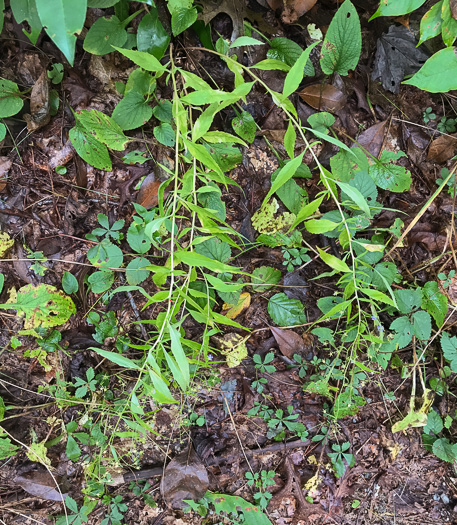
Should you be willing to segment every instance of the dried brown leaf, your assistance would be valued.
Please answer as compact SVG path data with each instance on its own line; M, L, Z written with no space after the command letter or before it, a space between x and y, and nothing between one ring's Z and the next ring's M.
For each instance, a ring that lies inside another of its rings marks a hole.
M269 327L277 343L282 354L292 360L294 354L296 354L305 351L305 345L303 339L295 332L291 330L285 330L274 327Z
M450 9L452 17L457 20L457 0L450 0Z
M284 23L289 24L295 23L299 18L310 10L316 5L317 0L285 0L284 2L285 8L281 18Z
M157 206L158 202L158 192L161 182L155 180L155 175L152 173L145 177L141 185L137 198L137 203L147 209Z
M340 90L329 84L313 84L303 89L299 94L302 99L313 108L320 110L332 112L340 110L345 106L347 99L346 95Z
M442 135L433 141L430 146L427 157L427 160L433 160L440 164L442 164L453 157L457 148L457 134L451 135Z
M14 481L17 485L21 486L24 491L39 498L52 501L62 501L62 496L64 499L67 495L61 487L61 493L57 489L55 481L51 475L46 469L36 465L26 467L15 476Z
M27 128L29 132L34 131L44 126L49 123L50 119L49 83L49 79L47 75L47 71L44 70L32 88L30 102L30 114L25 114L24 119L27 123Z
M358 136L357 141L360 145L372 155L378 157L382 147L384 140L385 130L387 121L382 121L372 126L364 131Z
M206 492L209 486L209 478L205 467L196 453L193 448L191 448L173 459L165 469L160 488L162 496L168 506L174 509L181 509L186 505L182 500L189 499L196 501L200 500Z

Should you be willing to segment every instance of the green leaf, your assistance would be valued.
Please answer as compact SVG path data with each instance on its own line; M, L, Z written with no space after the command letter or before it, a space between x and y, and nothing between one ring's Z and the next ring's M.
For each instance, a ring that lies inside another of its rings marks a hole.
M112 171L112 165L107 147L96 139L80 125L77 125L69 130L69 137L72 144L79 156L89 164L98 169L106 171Z
M212 237L194 246L197 253L214 260L219 261L223 263L227 262L231 256L231 249L228 243L220 240L214 237Z
M291 159L294 158L295 147L296 139L296 134L294 126L290 120L288 126L288 127L284 137L284 149L285 147L287 153Z
M171 349L177 365L178 366L180 379L174 376L174 378L178 383L185 392L188 388L190 383L190 369L189 362L186 356L182 347L181 340L181 336L176 326L169 325L169 330L171 341Z
M90 28L84 40L83 46L84 50L94 55L104 55L114 51L113 46L121 47L127 41L127 32L124 27L124 25L115 15L109 18L103 17L97 19Z
M308 117L308 122L313 129L325 134L329 133L329 128L335 123L335 119L333 115L327 112L321 112L313 114Z
M93 273L88 277L88 281L91 286L91 291L94 293L103 293L110 289L114 282L114 272L109 270L104 270L102 271L97 271Z
M453 17L450 7L450 3L451 2L447 1L442 4L441 19L442 17L442 37L444 44L448 47L452 45L454 41L457 36L457 21Z
M278 283L281 278L281 271L268 266L264 266L255 269L252 273L252 278L251 285L253 290L258 293L262 293L273 287L274 285Z
M152 55L146 52L132 50L122 49L116 46L112 47L128 58L134 63L147 71L156 72L165 72L166 68Z
M2 123L0 121L0 142L3 141L6 136L6 126Z
M0 460L6 459L15 455L18 450L21 448L17 446L12 444L11 440L8 438L1 437L6 435L2 433L2 429L0 427Z
M338 181L334 181L340 188L344 194L344 195L349 197L357 207L365 213L367 217L371 217L370 209L368 204L362 193L355 187L347 183L342 182ZM343 194L342 199L343 201Z
M433 434L438 435L443 429L443 422L440 416L436 411L432 409L428 414L427 423L423 430L427 434Z
M241 36L243 37L238 37L229 47L229 49L232 49L245 46L249 46L264 45L264 42L262 42L254 38L246 36Z
M35 45L40 34L43 25L38 14L35 0L10 0L11 7L15 20L19 24L26 21L30 29L30 34L23 27L22 32L28 37L31 42Z
M18 113L22 109L23 105L23 101L20 95L18 87L16 83L5 79L0 79L0 118L4 118L12 116Z
M280 326L289 326L302 324L306 323L306 317L304 313L304 308L301 302L296 299L290 299L283 293L278 293L271 297L268 304L268 312L273 321Z
M25 316L24 329L33 329L41 327L46 328L64 324L76 310L75 305L71 298L67 296L53 286L44 284L36 286L29 284L19 289L15 299L12 297L10 302L4 304L0 304L0 309L15 309L20 314Z
M90 349L103 357L116 364L124 368L130 369L134 369L139 370L140 366L132 360L120 354L113 352L94 347L90 347Z
M456 460L457 456L457 444L451 444L447 438L441 438L436 440L433 444L433 448L432 449L434 454L440 459L444 461L452 463Z
M251 503L237 496L233 496L225 494L214 494L207 492L204 497L214 505L216 513L224 517L229 516L238 515L240 509L243 517L243 525L272 525L271 522L266 515L261 512L260 508L255 506ZM187 503L190 503L190 501L183 500Z
M178 35L194 24L197 19L197 9L194 7L185 8L187 7L180 7L171 11L171 23L173 35L176 36Z
M277 37L272 39L271 43L271 47L267 54L268 59L282 62L292 67L304 51L296 42L284 37ZM314 68L310 60L308 60L303 73L308 76L314 76L315 74ZM259 64L252 66L256 68Z
M423 294L421 307L433 316L439 328L442 326L448 310L448 306L447 297L439 291L438 284L434 281L427 281L423 288Z
M68 1L62 0L58 0L51 2L48 0L35 0L38 14L47 34L65 56L73 67L76 38L76 34L80 33L85 22L87 6L87 0L74 0Z
M401 349L407 346L412 340L413 331L413 327L409 321L408 317L404 316L396 319L390 324L390 329L395 331L397 335L394 338L393 342L398 344L399 348Z
M148 104L144 97L141 93L132 90L128 92L120 102L116 106L112 115L113 120L119 125L122 130L130 130L135 129L147 123L151 119L153 112L152 108Z
M253 117L248 111L243 111L232 120L232 126L235 133L248 142L251 143L254 141L256 133L257 127Z
M441 338L441 347L443 351L443 355L448 362L450 363L450 367L453 372L457 372L457 338L454 336L450 337L448 333L444 332Z
M382 262L377 264L374 268L372 276L371 284L377 288L382 291L386 291L390 285L392 285L398 275L398 271L397 267L394 263L388 262Z
M126 278L127 282L131 285L137 285L141 283L147 279L150 274L149 270L144 269L144 267L149 265L149 261L143 257L137 257L130 261L126 268Z
M273 70L286 71L286 72L290 71L290 66L282 61L275 59L267 59L263 60L252 66L249 67L252 69L257 69L266 71Z
M323 200L323 197L319 197L318 199L314 199L313 201L306 205L299 211L293 224L291 229L294 228L304 220L313 214L319 207Z
M441 33L441 23L442 25L441 13L443 2L443 0L440 0L433 6L427 12L422 18L420 24L420 38L419 45L427 40L436 36Z
M308 220L305 224L306 229L313 234L320 234L329 232L334 230L339 224L324 218L320 219L314 219Z
M158 119L159 121L164 122L171 123L173 117L172 112L172 105L170 101L162 99L158 103L153 109L153 113L154 117Z
M106 145L111 149L118 151L123 151L125 148L129 138L125 136L119 125L111 118L98 110L92 109L90 110L82 110L76 113L75 116L77 123L84 128L86 132L92 135L98 141Z
M5 281L5 277L3 273L0 273L0 294L3 290L4 282ZM0 419L1 421L1 417Z
M139 24L137 32L137 47L139 51L150 53L159 60L163 57L170 41L170 37L164 28L158 17L158 13L157 8L152 8L148 13L144 15Z
M288 162L282 167L277 176L269 191L263 201L262 206L266 204L272 195L283 185L291 178L293 177L298 168L302 164L304 152L302 154Z
M155 126L153 130L154 137L156 138L158 142L166 146L171 147L175 147L175 132L170 124L166 122L162 122L159 126Z
M77 292L79 288L79 286L78 281L74 275L67 271L65 271L62 278L62 286L66 294L70 295Z
M289 179L276 191L276 195L280 198L283 203L292 213L297 214L301 210L307 199L307 192L303 189L293 180ZM271 179L273 185L280 172L280 168L272 174Z
M362 292L369 297L375 301L379 302L393 306L395 306L395 304L393 300L389 297L383 293L377 290L366 288L364 288L360 290Z
M420 307L422 300L422 291L418 288L419 289L401 290L395 290L394 293L398 307L398 310L403 314L407 314Z
M359 18L356 10L350 0L345 0L336 13L331 22L327 31L322 47L322 53L320 61L323 72L328 75L332 74L336 72L342 75L348 75L349 70L354 70L358 63L361 52L361 30Z
M381 0L378 10L374 13L370 19L370 21L380 16L397 16L407 14L417 9L424 4L426 0Z
M403 166L399 166L392 164L384 164L379 161L369 167L369 174L378 187L392 191L392 192L401 193L409 189L412 181L410 172L406 170Z
M446 92L457 89L457 56L455 47L449 47L439 51L426 61L420 70L408 80L403 82L403 84L413 85L425 91L436 93Z
M102 9L111 7L115 5L115 4L119 2L119 0L88 0L87 3L88 3L88 7L95 8L102 8Z
M120 268L123 262L123 254L121 249L106 238L103 241L95 245L86 253L89 260L93 265L98 267L100 266L112 268Z
M305 67L309 59L309 55L311 51L319 42L315 42L315 43L307 47L306 51L303 51L287 74L285 79L283 91L283 96L288 97L297 90L302 80L304 75Z
M190 266L194 266L206 268L209 270L214 271L218 273L222 273L226 272L231 273L239 273L239 268L228 265L213 259L201 254L195 252L181 251L177 251L175 254L175 260L177 265L181 261Z
M81 454L81 450L78 444L74 438L70 435L69 434L67 441L67 443L65 453L69 460L73 461L77 461L80 458Z
M335 270L339 272L350 273L351 271L350 269L344 261L322 250L318 246L318 250L322 260L328 265Z
M422 310L420 310L412 314L411 320L413 328L414 334L417 338L423 341L428 340L431 336L431 319L430 314Z
M233 169L242 161L243 157L238 147L232 144L222 143L206 144L205 142L204 147L209 153L220 169L224 173Z

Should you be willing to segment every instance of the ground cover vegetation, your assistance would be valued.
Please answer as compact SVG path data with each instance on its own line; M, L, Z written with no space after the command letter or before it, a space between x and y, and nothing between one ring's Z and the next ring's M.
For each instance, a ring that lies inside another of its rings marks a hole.
M0 267L1 318L0 410L1 510L4 523L102 524L153 523L452 523L455 517L457 335L454 327L457 292L455 238L456 71L457 9L452 1L298 1L254 0L232 3L220 1L2 0L0 4L3 43L0 88Z

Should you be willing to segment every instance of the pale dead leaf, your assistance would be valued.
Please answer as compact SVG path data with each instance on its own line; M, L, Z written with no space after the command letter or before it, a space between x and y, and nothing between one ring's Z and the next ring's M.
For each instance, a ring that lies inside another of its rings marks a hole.
M46 70L44 70L32 88L30 102L30 114L25 114L24 119L27 123L27 128L29 132L34 131L44 126L49 123L50 119L49 83L49 79Z
M285 330L269 326L270 329L277 343L282 354L290 359L293 359L294 354L298 354L305 351L305 345L303 339L295 332L291 330Z
M346 95L340 90L329 84L313 84L303 89L299 94L302 99L309 105L314 108L319 110L332 112L340 110L345 106L347 99Z
M384 142L385 130L386 125L388 121L382 121L372 126L364 131L359 135L357 139L357 143L375 157L378 157Z
M431 144L428 151L427 160L433 160L440 164L443 164L454 156L455 152L457 148L457 134L451 135L442 135L435 139Z

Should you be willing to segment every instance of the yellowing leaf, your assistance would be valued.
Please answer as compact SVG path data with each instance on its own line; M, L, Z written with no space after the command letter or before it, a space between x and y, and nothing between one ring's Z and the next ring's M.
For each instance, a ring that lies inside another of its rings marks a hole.
M37 462L41 463L46 466L51 467L51 462L47 455L47 450L45 446L45 441L38 443L32 443L26 453L29 459L33 462Z
M223 306L223 312L226 317L230 319L234 319L249 307L251 301L251 297L250 293L246 292L241 294L237 304L235 305L225 303Z
M247 355L246 341L249 336L243 338L240 334L234 333L228 333L221 337L214 337L220 352L226 356L227 365L231 368L238 366Z
M0 257L4 257L8 251L14 244L14 240L5 232L0 232Z

